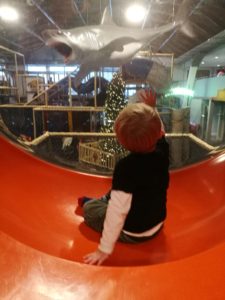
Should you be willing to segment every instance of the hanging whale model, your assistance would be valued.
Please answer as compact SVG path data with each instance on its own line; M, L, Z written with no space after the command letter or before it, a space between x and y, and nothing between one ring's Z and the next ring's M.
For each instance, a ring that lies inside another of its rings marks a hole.
M182 25L188 14L186 13L190 0L184 0L179 10L174 22L152 29L148 28L144 29L122 27L118 26L114 23L110 14L108 8L105 9L102 20L100 25L83 26L68 30L47 30L43 32L43 36L48 46L54 48L62 55L63 55L66 63L72 62L81 66L75 78L75 86L79 85L81 81L89 72L99 70L100 67L114 67L123 65L132 59L138 51L162 34Z

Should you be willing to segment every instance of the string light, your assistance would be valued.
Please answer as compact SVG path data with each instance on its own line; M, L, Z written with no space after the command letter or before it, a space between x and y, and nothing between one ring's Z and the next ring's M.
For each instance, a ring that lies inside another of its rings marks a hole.
M115 120L117 117L119 113L124 107L127 103L126 99L125 98L125 83L122 78L122 75L119 73L114 73L113 76L112 80L110 83L106 92L106 98L104 114L105 116L105 125L101 128L101 132L108 133L112 133ZM113 138L109 138L100 141L100 147L103 151L114 154L120 154L125 153L125 149Z

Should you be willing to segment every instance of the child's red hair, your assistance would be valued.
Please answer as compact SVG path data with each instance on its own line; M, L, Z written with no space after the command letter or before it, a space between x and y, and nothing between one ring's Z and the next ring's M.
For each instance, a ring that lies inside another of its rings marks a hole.
M135 104L130 104L123 109L118 116L115 122L114 128L119 142L124 148L132 152L136 152L143 153L150 152L154 150L158 139L160 139L162 135L161 128L161 121L158 112L153 108L143 103L133 103Z

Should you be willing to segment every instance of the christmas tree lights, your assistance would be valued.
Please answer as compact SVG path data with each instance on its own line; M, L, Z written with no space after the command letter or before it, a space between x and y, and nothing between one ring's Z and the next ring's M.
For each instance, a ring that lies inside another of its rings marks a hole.
M104 113L104 124L101 129L101 132L108 133L112 133L113 131L114 123L119 113L124 107L127 103L127 100L125 98L125 83L122 78L122 73L114 73L111 81L106 92L106 99ZM125 149L113 138L108 138L100 141L100 147L103 151L114 154L120 154L125 153Z

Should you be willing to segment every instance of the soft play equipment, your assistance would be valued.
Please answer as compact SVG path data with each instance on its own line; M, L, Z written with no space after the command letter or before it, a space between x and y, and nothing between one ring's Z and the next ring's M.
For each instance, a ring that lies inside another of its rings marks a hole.
M92 77L88 79L85 83L80 83L79 85L75 86L75 76L72 72L71 81L71 86L73 90L79 94L87 94L91 93L95 91L95 77ZM97 76L96 79L96 89L100 89L100 91L105 91L109 82L105 78ZM60 80L59 84L65 88L63 89L67 88L67 93L68 91L68 86L69 82L68 77L63 78L65 79ZM57 91L57 89L55 89L55 93L54 95L54 91L52 92L53 96L55 95Z
M150 59L142 58L134 58L129 62L123 65L122 68L123 79L126 80L133 80L131 79L140 80L146 80L147 76L149 73L154 63L154 61Z
M139 81L148 82L152 89L157 90L164 89L168 87L170 85L171 81L171 70L160 62L159 60L157 61L153 59L147 58L138 58L138 57L133 59L128 63L123 65L122 67L122 71L123 79L126 81Z
M79 94L87 94L91 93L95 91L95 79L94 77L90 77L87 82L83 83L81 83L76 87L74 83L74 81L72 81L72 88ZM101 91L103 90L105 91L109 82L105 78L101 77L97 76L99 77L96 77L96 89L98 89L98 87Z
M171 180L168 196L168 217L162 231L153 240L137 245L117 243L114 253L103 266L92 266L83 264L82 257L87 253L96 249L100 234L93 231L83 223L82 211L77 205L77 198L82 195L98 197L109 190L111 178L84 174L57 166L41 160L28 151L8 140L4 136L0 136L0 170L1 174L0 187L0 300L17 299L40 299L85 300L90 299L107 300L118 299L131 300L166 299L224 299L225 291L224 281L225 277L225 180L225 153L219 154L195 165L171 172Z

